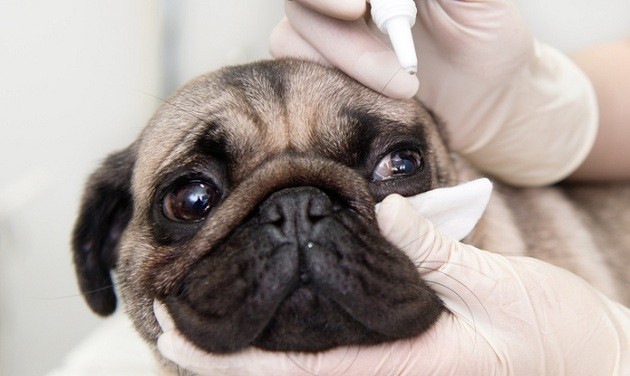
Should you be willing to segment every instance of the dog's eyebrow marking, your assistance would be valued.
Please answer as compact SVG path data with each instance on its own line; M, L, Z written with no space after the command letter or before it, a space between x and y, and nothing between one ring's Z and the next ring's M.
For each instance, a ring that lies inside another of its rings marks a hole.
M341 110L341 114L350 121L355 122L359 125L359 129L355 131L352 138L352 142L356 145L357 149L365 152L369 152L369 147L377 136L381 134L397 134L401 131L408 129L409 125L402 122L385 117L377 113L371 112L359 107L360 108L345 108Z
M354 150L361 150L361 155L360 159L363 160L369 151L373 141L380 131L380 124L384 123L385 119L377 115L368 113L363 109L353 108L346 108L341 111L343 116L349 121L357 123L359 127L352 136L351 140Z
M200 134L195 141L193 148L189 153L193 156L199 154L216 157L217 158L224 159L228 158L228 151L226 145L224 133L217 131L221 128L213 122L208 124L205 131Z
M273 90L274 96L283 102L287 91L286 76L286 72L282 69L277 66L273 65L268 65L265 73L269 72L272 74L265 74L265 76L269 85Z
M210 124L206 121L204 121L199 125L194 127L192 131L188 133L184 133L184 135L167 150L160 164L154 173L156 177L160 175L170 166L176 162L177 157L183 154L189 155L186 151L190 145L194 145L199 136L200 132L199 128L206 128Z
M346 107L341 110L341 114L356 121L365 128L375 128L379 126L383 126L392 127L392 129L403 129L409 126L407 123L392 119L382 115L377 112L370 109L366 109L365 107Z
M280 99L284 98L287 90L286 79L286 73L283 68L272 64L267 64L257 67L249 66L233 67L229 70L225 70L222 76L222 83L241 90L244 88L269 88L273 91L273 96ZM257 85L252 85L252 79L259 82Z

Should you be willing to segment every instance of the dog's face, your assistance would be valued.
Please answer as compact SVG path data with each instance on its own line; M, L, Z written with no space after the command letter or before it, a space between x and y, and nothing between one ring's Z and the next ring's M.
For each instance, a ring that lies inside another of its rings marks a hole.
M166 101L137 140L127 149L108 158L89 180L73 241L76 267L82 291L93 310L105 316L117 307L110 271L114 271L119 291L138 330L152 343L160 332L152 310L154 299L163 302L179 330L199 347L211 352L233 352L251 345L270 350L317 351L340 345L375 343L418 335L434 323L443 309L439 299L421 279L411 260L379 234L373 206L389 194L413 195L449 183L454 173L439 131L431 116L417 102L388 99L360 85L338 72L313 63L285 60L227 68L194 80Z

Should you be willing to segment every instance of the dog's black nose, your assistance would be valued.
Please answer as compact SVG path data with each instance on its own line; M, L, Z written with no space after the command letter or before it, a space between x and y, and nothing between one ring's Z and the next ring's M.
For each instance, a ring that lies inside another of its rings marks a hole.
M285 236L307 234L315 223L322 219L331 215L334 211L334 205L330 198L326 193L319 189L314 187L297 187L284 189L274 193L262 203L260 207L259 218L261 224L272 224L280 228Z

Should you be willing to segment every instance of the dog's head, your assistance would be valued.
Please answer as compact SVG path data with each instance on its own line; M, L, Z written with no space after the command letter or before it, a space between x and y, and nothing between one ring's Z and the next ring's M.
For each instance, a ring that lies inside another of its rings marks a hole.
M340 345L375 343L418 335L434 323L443 309L440 300L421 279L413 262L379 234L373 206L389 194L414 195L452 182L454 171L439 129L430 114L415 100L391 100L362 86L336 70L297 60L278 60L226 68L195 79L167 100L131 147L108 158L89 180L73 238L75 263L82 292L93 310L103 316L115 311L116 297L110 273L114 272L118 289L136 326L148 341L154 342L160 330L152 311L154 299L163 302L179 330L199 347L211 352L235 351L251 345L273 350L317 351Z

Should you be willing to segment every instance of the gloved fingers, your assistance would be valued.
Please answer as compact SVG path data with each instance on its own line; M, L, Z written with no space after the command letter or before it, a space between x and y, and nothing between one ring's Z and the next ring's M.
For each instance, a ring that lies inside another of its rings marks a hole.
M309 9L294 1L287 1L285 9L288 21L294 30L333 65L363 84L376 91L392 98L411 98L416 92L418 88L418 78L414 75L410 75L402 69L394 52L385 44L373 34L363 19L347 21L329 17Z
M267 352L254 348L249 348L233 354L215 354L207 353L199 349L182 336L178 331L170 331L162 334L158 339L158 349L163 356L177 364L181 367L198 375L241 375L245 376L270 375L297 375L309 376L315 374L301 364L294 362L288 354L277 352Z
M363 16L366 10L366 4L365 0L288 0L297 2L312 10L328 16L343 20L355 20Z
M595 348L605 347L620 329L610 318L619 305L608 305L609 311L604 308L601 296L583 280L569 272L538 260L524 257L507 257L474 248L441 234L401 196L388 196L380 205L377 217L383 235L409 255L416 262L425 282L438 294L462 330L466 329L474 344L481 343L492 353L499 357L503 356L512 361L509 365L491 358L489 362L515 370L517 374L556 374L563 368L563 357L545 358L546 348L561 349L564 355L569 348L571 353L576 354L584 348L587 353L579 354L577 358L589 360L565 373L572 374L588 368L587 374L595 372L597 357L590 355L592 346L575 346L577 340L598 344ZM609 354L619 354L621 346L609 346ZM529 356L516 358L505 354L521 354L527 352ZM470 372L474 374L486 374L490 367L483 372Z
M166 308L163 303L159 302L158 300L154 300L153 305L154 313L158 323L164 332L168 331L175 330L175 325L172 319L168 313Z
M506 10L511 12L516 9L512 2L504 0L429 0L417 2L418 12L418 16L426 20L427 17L436 19L445 26L457 27L461 29L460 33L469 31L461 27L474 26L478 26L483 29L501 25L506 21ZM447 25L443 22L448 19L455 22Z
M475 300L467 286L467 282L462 279L466 276L478 277L477 273L470 273L467 266L459 270L466 263L455 256L462 256L460 251L454 256L451 252L456 251L459 243L438 233L431 222L418 213L408 200L397 194L387 196L381 203L377 215L377 219L381 233L391 242L402 250L417 267L419 272L427 282L443 299L446 305L454 311L465 313L469 310L467 300Z
M496 34L487 32L489 18L496 17L498 12L485 2L481 3L471 3L460 1L442 0L419 1L418 6L417 26L415 28L414 38L421 61L429 55L437 54L441 61L446 61L457 66L467 67L481 63L476 61L474 56L466 56L467 51L482 48L489 42L492 48L491 38L496 38ZM496 26L496 22L489 24Z
M342 347L323 352L311 353L270 352L251 347L233 354L209 354L198 348L184 337L173 325L170 316L162 303L154 300L154 313L164 332L158 338L157 347L162 355L181 367L200 375L324 375L381 375L404 374L403 370L411 363L410 354L418 339L407 340L367 347Z
M315 61L328 66L333 66L321 54L300 36L293 29L285 17L273 29L269 39L269 46L271 55L275 58L286 57L297 57Z
M213 368L213 361L212 356L201 351L187 341L176 331L164 331L158 338L157 347L162 356L172 361L182 368L193 372L200 375L221 374L227 374L230 369L221 369L222 367Z
M158 351L166 358L185 369L199 375L257 375L261 374L288 375L312 375L295 366L293 362L283 353L268 353L252 348L234 354L222 355L208 353L198 348L184 337L177 329L163 304L155 299L154 304L154 313L163 332L159 337L157 343Z
M462 367L468 371L475 370L474 374L485 374L491 370L483 367L494 366L494 351L484 338L478 337L474 327L452 315L444 315L429 331L417 337L373 346L358 347L354 346L337 348L328 351L316 353L302 353L270 352L251 347L233 354L208 354L197 348L179 333L176 329L166 330L158 337L158 349L163 356L187 370L199 375L272 375L279 376L288 375L337 375L352 376L375 375L417 375L420 371L424 374L459 374L466 373ZM162 316L162 323L164 314L157 312L162 309L158 303L156 307L156 316ZM458 357L443 356L446 351L458 354Z
M377 214L378 225L383 236L406 253L409 258L418 266L428 260L432 268L436 269L448 262L450 255L447 249L442 249L443 241L437 237L433 224L417 212L407 199L397 194L393 194L386 197L380 204ZM421 268L419 272L423 273L428 271Z
M448 61L456 66L469 70L473 72L488 65L491 70L505 63L509 65L519 63L531 57L531 36L525 23L513 2L502 0L478 0L472 1L431 0L418 2L418 21L419 25L414 36L421 58L424 54L422 50L429 45L435 45L436 51L429 49L428 53L439 53L442 59Z
M487 307L502 303L503 293L517 296L522 290L522 286L518 285L519 278L510 262L505 257L477 249L459 242L452 238L442 234L434 228L433 224L416 211L408 200L398 195L389 195L382 201L377 214L377 218L381 232L389 241L403 250L416 265L423 278L442 299L450 310L471 324L484 329L484 334L492 331L491 319L492 315L487 312ZM527 304L520 311L527 312Z
M158 351L166 358L185 369L199 375L258 375L262 374L277 375L300 375L329 374L341 373L349 368L355 360L357 349L351 350L347 348L334 350L325 356L323 354L272 352L265 351L251 347L242 351L231 354L214 354L208 353L198 348L184 337L176 328L171 317L162 303L154 300L154 313L162 330L157 342Z
M233 354L209 354L198 349L188 341L177 331L163 333L158 340L158 349L163 356L184 368L198 375L241 375L308 376L324 374L329 375L365 375L374 373L367 371L370 367L375 367L378 360L375 356L369 357L357 357L358 348L348 349L342 348L323 353L298 353L270 352L251 347Z

